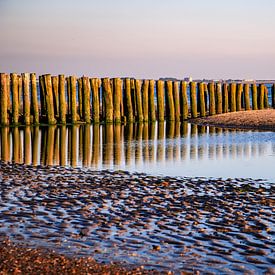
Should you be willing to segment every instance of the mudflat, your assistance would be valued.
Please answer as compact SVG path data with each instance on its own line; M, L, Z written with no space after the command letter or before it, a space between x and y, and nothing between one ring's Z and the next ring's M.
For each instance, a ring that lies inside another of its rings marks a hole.
M247 129L268 130L275 131L275 109L264 109L266 110L261 110L243 111L228 113L217 115L207 117L203 118L190 119L189 122L194 123L201 125L205 125L232 128Z

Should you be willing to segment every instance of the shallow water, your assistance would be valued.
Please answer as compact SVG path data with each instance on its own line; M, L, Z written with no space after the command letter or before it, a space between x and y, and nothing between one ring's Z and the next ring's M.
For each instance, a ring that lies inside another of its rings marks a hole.
M6 161L12 161L17 163L70 166L77 167L89 167L95 169L108 169L144 172L154 175L187 176L203 176L219 178L262 178L275 182L275 174L273 166L275 158L275 132L262 132L242 130L232 130L178 123L162 124L153 124L132 124L124 126L116 125L105 125L62 127L53 126L49 127L2 128L0 137L1 141L1 160Z
M174 178L149 176L145 174L132 174L125 172L96 171L68 168L52 167L52 168L5 164L1 163L1 172L0 235L9 236L14 242L21 242L33 247L47 247L68 255L91 256L100 261L117 261L137 265L142 265L146 268L178 272L199 270L205 272L226 273L246 272L253 274L267 272L271 275L274 262L274 217L271 212L274 207L274 184L242 179L225 181L200 178Z

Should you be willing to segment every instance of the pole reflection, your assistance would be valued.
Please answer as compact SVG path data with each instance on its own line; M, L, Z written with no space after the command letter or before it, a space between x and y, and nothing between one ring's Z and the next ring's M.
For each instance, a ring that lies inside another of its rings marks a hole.
M69 166L77 167L108 168L112 169L118 167L122 169L165 163L169 165L183 164L194 161L234 159L250 159L275 153L275 145L273 139L262 142L247 141L243 134L253 135L252 131L245 131L193 125L178 122L160 123L128 124L122 126L118 124L96 125L55 126L44 127L32 126L15 128L2 127L0 133L1 148L0 155L2 161L11 161L16 163Z

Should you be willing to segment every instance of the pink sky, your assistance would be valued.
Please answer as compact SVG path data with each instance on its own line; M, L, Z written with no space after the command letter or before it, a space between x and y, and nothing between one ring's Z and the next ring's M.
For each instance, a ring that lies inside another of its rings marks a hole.
M59 73L96 76L131 76L143 78L157 78L167 76L182 78L189 75L195 78L238 78L275 79L275 1L269 0L233 0L229 1L211 0L207 1L203 0L188 1L184 0L116 0L82 0L78 1L66 0L53 1L31 0L0 0L0 28L1 34L0 71L9 72L33 71L39 74L46 73L58 74Z

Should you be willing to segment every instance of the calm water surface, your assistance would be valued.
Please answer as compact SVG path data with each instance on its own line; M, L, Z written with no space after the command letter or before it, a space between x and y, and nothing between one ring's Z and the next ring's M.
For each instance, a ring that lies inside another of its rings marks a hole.
M275 181L275 175L273 165L275 158L275 132L263 132L240 130L232 130L178 123L155 124L132 124L124 126L118 125L91 125L38 127L14 128L1 128L1 159L5 161L12 161L17 163L70 166L77 167L87 167L95 169L107 169L143 172L155 175L184 176L200 176L230 178L260 178Z

